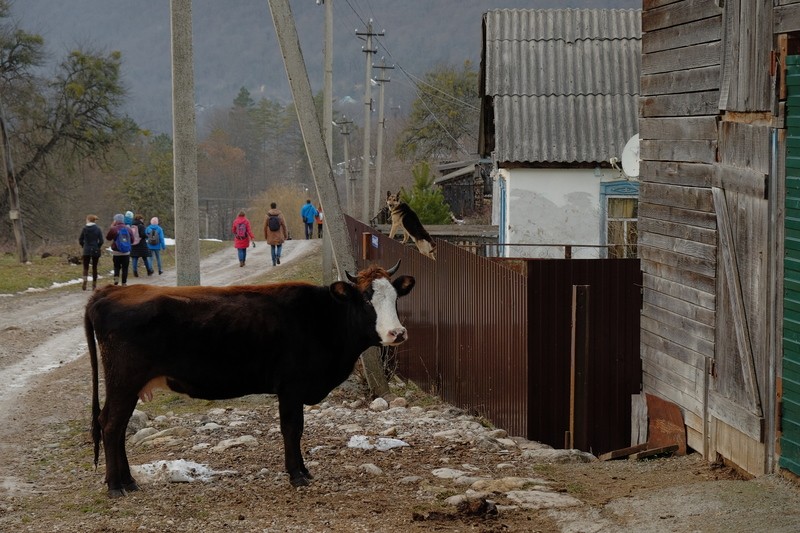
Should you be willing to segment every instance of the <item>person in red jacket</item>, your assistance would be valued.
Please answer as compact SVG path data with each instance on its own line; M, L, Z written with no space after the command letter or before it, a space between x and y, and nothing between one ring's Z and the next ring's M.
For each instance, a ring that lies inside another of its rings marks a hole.
M250 222L246 217L245 210L240 210L237 217L234 221L232 226L232 230L234 237L234 246L237 251L240 264L240 268L245 266L247 249L252 239L253 248L255 245L255 237L251 230Z

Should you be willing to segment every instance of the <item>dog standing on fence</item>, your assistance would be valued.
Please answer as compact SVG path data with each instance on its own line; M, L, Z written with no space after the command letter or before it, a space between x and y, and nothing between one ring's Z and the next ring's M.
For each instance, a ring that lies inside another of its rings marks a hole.
M386 202L390 212L391 222L391 228L389 234L389 238L393 238L399 227L404 230L403 244L405 244L410 236L421 253L435 260L435 250L436 246L428 232L424 228L417 215L407 203L401 201L399 192L393 194L388 190Z

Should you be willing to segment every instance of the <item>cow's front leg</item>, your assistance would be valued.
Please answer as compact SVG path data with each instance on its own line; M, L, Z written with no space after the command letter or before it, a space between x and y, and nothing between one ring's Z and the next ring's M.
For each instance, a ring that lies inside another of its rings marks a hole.
M281 432L283 437L285 453L285 466L290 478L290 482L294 487L307 486L312 478L304 464L300 445L303 432L303 406L302 402L287 395L279 395L279 408Z

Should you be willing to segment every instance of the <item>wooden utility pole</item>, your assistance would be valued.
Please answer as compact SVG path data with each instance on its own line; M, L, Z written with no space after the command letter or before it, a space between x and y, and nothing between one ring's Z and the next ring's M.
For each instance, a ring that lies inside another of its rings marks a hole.
M376 144L376 162L375 189L373 213L378 213L381 208L381 203L383 199L381 195L382 160L383 142L383 135L385 127L384 104L385 83L387 83L391 80L385 75L385 70L394 69L394 66L385 66L385 58L381 57L381 65L374 66L381 71L376 80L379 84L378 125Z
M342 279L343 270L355 272L354 252L349 238L330 162L327 156L320 126L294 20L288 0L269 0L269 5L278 40L283 56L288 79L293 96L303 138L318 196L326 214L326 225L331 238L334 252L333 257L339 279ZM361 357L368 383L374 395L381 396L388 394L389 389L377 349L371 348L363 353Z
M378 51L373 48L372 37L385 35L382 33L373 33L372 28L372 18L368 22L366 32L356 32L356 36L364 36L366 39L366 44L362 49L366 56L366 66L364 102L364 141L361 182L362 184L362 222L368 223L370 218L369 213L369 173L370 151L370 135L372 103L371 92L371 71L372 65L371 56Z
M343 148L344 160L344 170L346 194L347 215L354 216L355 181L351 174L349 150L349 139L350 131L349 126L353 122L346 120L346 116L342 116L343 120L336 124L341 127L340 133L344 136Z
M195 120L191 0L171 0L172 75L174 180L175 239L177 285L200 285L199 236L199 218L197 180L197 149Z

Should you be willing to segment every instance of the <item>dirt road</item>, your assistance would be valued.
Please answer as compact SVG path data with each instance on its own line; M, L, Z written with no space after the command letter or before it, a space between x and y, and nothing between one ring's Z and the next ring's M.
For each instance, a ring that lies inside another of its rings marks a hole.
M0 531L177 531L486 531L641 532L694 531L800 531L800 489L777 475L745 481L728 468L712 466L696 455L647 461L581 462L582 456L513 437L399 382L393 386L406 405L375 407L353 385L336 389L321 405L307 408L303 450L315 479L309 488L293 489L283 471L283 456L275 400L267 396L254 396L227 402L205 402L163 393L155 402L138 406L147 417L146 427L131 437L127 448L143 490L116 501L106 498L102 457L98 471L93 468L89 427L90 380L81 320L88 293L75 289L0 297ZM241 284L272 269L267 246L249 250L246 268L240 268L232 248L204 260L201 268L203 285ZM319 251L319 241L287 241L279 269ZM214 472L207 481L188 481L161 467L167 462L188 464L188 476L209 467ZM160 277L131 279L130 283L175 284L173 271ZM382 449L381 442L400 442L396 448Z

